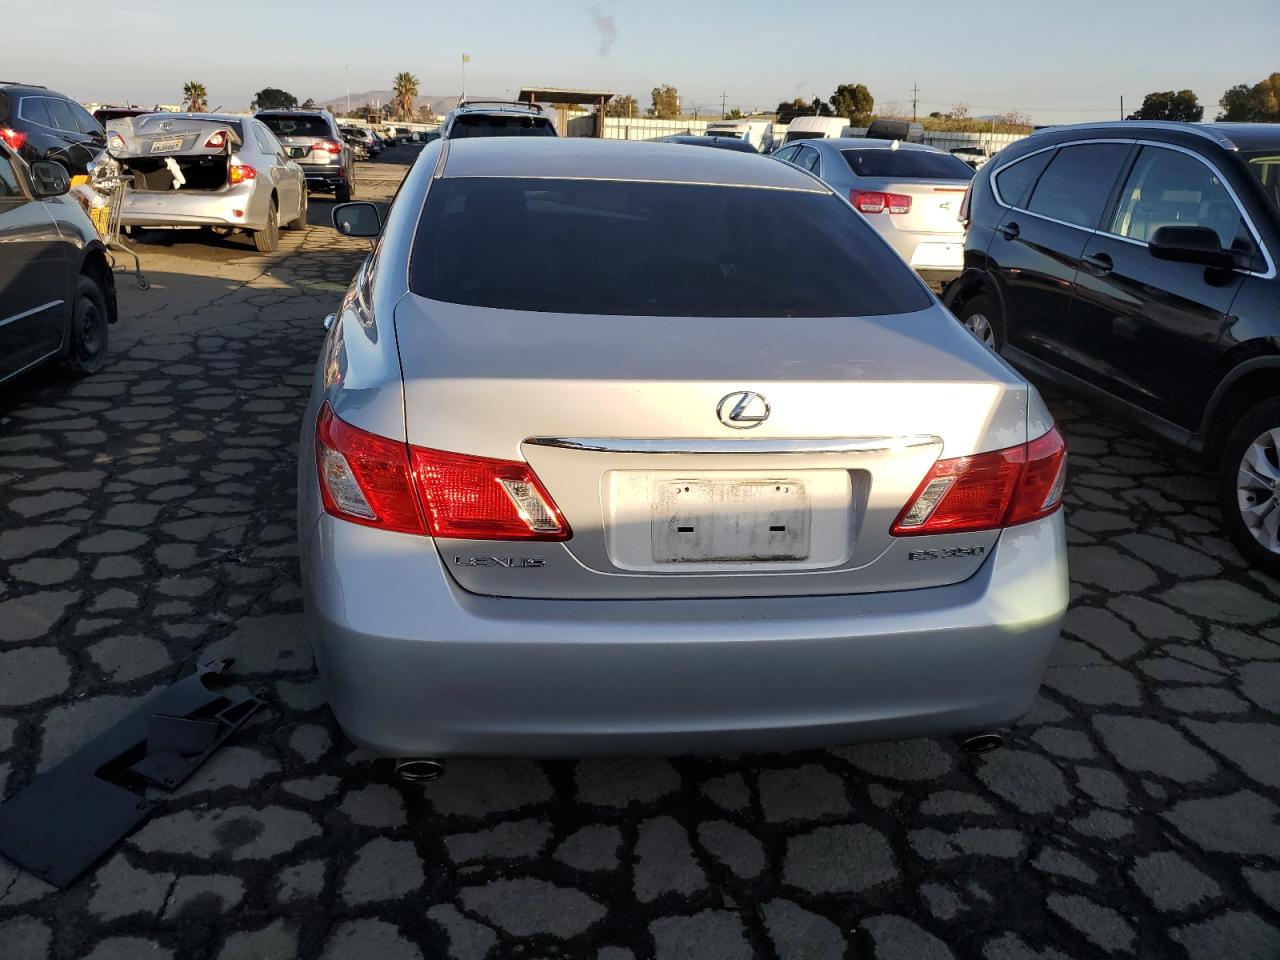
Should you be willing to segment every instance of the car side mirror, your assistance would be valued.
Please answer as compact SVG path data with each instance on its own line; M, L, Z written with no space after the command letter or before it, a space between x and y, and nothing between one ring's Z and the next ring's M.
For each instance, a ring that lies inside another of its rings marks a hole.
M293 160L297 160L305 158L310 152L307 147L293 146L289 148L289 158Z
M1154 231L1148 243L1149 252L1157 259L1195 264L1217 269L1233 269L1241 265L1239 254L1223 248L1218 233L1208 227L1187 225L1170 225L1161 227Z
M360 238L377 238L381 229L381 219L377 207L372 203L365 201L356 201L337 205L333 208L332 219L335 229L344 236Z
M69 191L70 187L69 175L66 169L56 162L50 161L35 161L31 166L33 192L35 196L41 198L61 196Z

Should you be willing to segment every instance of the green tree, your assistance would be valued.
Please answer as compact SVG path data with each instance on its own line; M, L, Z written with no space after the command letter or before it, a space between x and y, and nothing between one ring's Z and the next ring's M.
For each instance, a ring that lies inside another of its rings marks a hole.
M735 120L745 118L743 112L738 108L734 108L726 114L725 119Z
M313 98L307 98L300 106L301 109L310 110L314 110L319 108Z
M255 94L251 103L251 109L259 110L276 109L295 109L298 105L298 101L293 95L282 89L269 87L261 90Z
M632 118L641 116L642 112L635 97L630 95L623 95L612 98L606 105L606 115L610 117Z
M874 99L865 84L840 84L831 96L830 103L835 116L850 118L851 125L859 127L869 125L874 108Z
M678 90L668 83L662 86L653 88L651 92L652 106L649 111L650 116L660 119L675 119L679 114L680 108Z
M780 102L776 111L778 122L788 124L798 116L834 116L833 109L819 98L815 97L812 101L807 101L801 98Z
M419 93L419 81L417 77L405 70L396 75L393 81L393 98L390 105L400 120L411 121L415 112L415 100Z
M1225 92L1219 102L1222 111L1215 117L1219 121L1244 122L1280 122L1280 72L1270 75L1255 85L1240 84L1232 87Z
M207 90L202 83L195 81L188 81L183 88L183 104L186 110L193 112L203 112L207 110Z
M425 123L431 123L435 122L436 118L433 110L429 104L425 104L418 108L418 121Z
M1147 94L1140 108L1128 116L1129 120L1164 120L1198 122L1203 118L1204 108L1199 104L1197 96L1193 91L1187 89L1176 92L1172 91L1155 92Z

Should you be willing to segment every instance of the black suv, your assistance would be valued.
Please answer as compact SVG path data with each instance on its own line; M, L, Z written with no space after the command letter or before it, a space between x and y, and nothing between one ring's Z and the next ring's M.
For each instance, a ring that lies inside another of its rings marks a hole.
M327 111L269 110L257 112L255 116L269 128L286 148L300 147L309 152L296 160L304 172L308 190L333 192L338 202L349 202L355 194L354 151L340 131L334 117Z
M1280 124L1193 124L1130 121L1050 128L1011 145L976 174L961 217L968 220L964 274L947 288L944 301L970 330L1027 371L1070 388L1205 456L1220 473L1220 505L1225 526L1242 552L1259 568L1280 575L1280 278Z
M29 164L43 160L58 162L72 175L86 174L89 162L107 148L104 128L88 111L69 98L40 86L20 84L0 81L0 138L13 149Z

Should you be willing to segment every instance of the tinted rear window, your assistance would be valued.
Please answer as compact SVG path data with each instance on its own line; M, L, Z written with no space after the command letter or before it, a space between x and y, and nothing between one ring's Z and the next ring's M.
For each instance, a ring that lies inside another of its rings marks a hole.
M310 116L265 116L260 118L277 136L286 137L328 137L332 135L328 122L322 118Z
M1250 152L1242 154L1250 171L1262 185L1275 211L1280 214L1280 149L1275 150Z
M411 291L431 299L474 306L539 312L641 316L758 317L814 317L895 314L927 308L930 296L873 228L832 195L793 191L682 184L485 178L445 178L432 185L416 237L411 264Z
M973 169L953 156L916 150L894 150L884 149L864 150L850 149L841 152L855 176L872 178L970 180L974 173Z
M555 132L549 121L543 117L512 115L464 114L456 117L449 135L451 139L474 137L513 136L529 135L554 136Z
M1031 212L1079 226L1091 228L1096 227L1124 161L1131 149L1128 144L1112 143L1093 143L1063 147L1058 151L1036 184L1027 207Z
M1028 196L1053 154L1053 150L1046 150L1004 167L995 175L994 180L1000 197L1006 204L1016 207L1024 207Z

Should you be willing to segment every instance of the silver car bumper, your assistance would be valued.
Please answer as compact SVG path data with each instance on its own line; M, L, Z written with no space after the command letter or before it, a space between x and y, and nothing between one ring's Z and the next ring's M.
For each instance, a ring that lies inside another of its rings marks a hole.
M308 628L333 712L350 738L377 753L400 756L501 755L571 756L604 753L784 750L869 740L976 731L1009 724L1031 709L1068 602L1065 532L1061 511L1051 518L1006 531L980 573L955 586L875 595L734 600L556 601L505 599L469 594L454 585L430 540L365 528L322 515L303 542L304 603Z
M235 227L254 230L266 227L266 201L255 197L253 185L214 191L144 191L126 193L121 216L121 224L139 226L212 226Z

